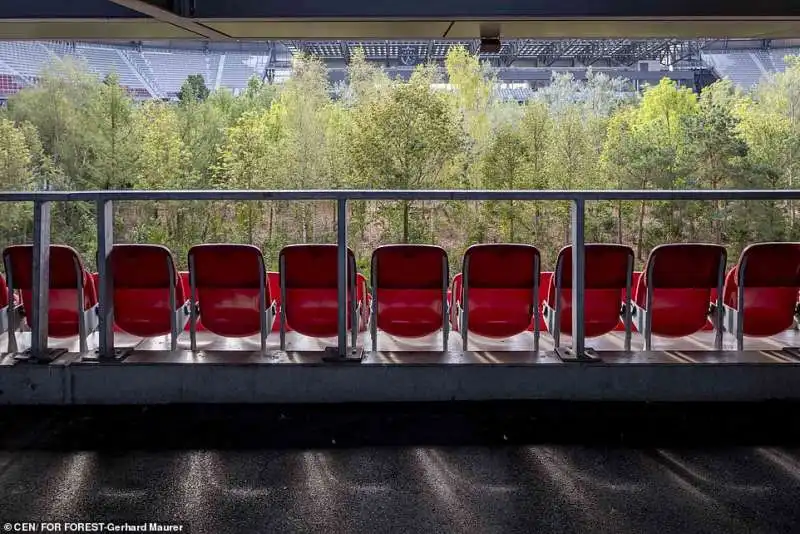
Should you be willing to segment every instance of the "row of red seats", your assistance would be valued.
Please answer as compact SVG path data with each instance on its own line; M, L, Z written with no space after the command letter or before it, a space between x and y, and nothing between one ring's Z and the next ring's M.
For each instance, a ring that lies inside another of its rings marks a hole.
M141 338L171 334L174 350L178 333L189 328L194 349L195 331L204 329L223 337L261 335L263 349L267 332L279 330L283 349L287 330L322 339L335 336L338 329L336 245L292 245L280 251L280 273L267 273L260 249L247 245L218 244L193 246L189 254L189 273L178 273L170 250L160 245L114 245L110 258L115 328ZM591 243L585 246L585 337L596 337L618 329L642 332L649 350L651 334L679 337L716 327L720 344L723 330L737 335L740 350L742 335L771 336L790 328L795 321L800 283L800 243L762 243L746 247L735 267L725 275L726 252L723 246L704 244L674 244L655 247L640 277L633 271L634 255L630 246ZM371 295L364 277L356 272L354 255L348 248L348 326L355 342L357 333L371 323L373 349L377 349L377 329L401 337L421 337L442 330L446 348L448 329L460 331L466 349L468 333L503 339L533 329L537 343L540 328L551 332L558 346L560 334L571 335L571 246L561 250L553 273L540 272L540 253L534 246L519 244L472 245L464 254L462 272L454 277L450 291L448 256L442 248L428 245L389 245L374 250L371 267ZM97 327L98 276L87 271L75 249L54 244L50 250L48 334L53 337L81 336L81 349L85 351L86 335ZM8 305L9 291L20 291L23 309L32 310L32 245L17 245L3 251L9 289L0 288L0 304Z

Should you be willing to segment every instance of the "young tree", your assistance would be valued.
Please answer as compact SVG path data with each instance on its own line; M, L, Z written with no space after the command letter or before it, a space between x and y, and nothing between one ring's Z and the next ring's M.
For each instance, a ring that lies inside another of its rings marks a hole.
M89 165L88 174L94 189L129 189L135 184L139 155L139 146L134 133L133 102L125 89L120 86L118 75L110 74L102 84L95 99L90 102L88 112L89 118L96 125L90 132L90 141L93 148L94 157Z
M184 103L194 101L203 101L209 96L210 91L206 85L203 75L199 74L190 74L182 85L178 94L179 102Z
M34 182L32 171L33 159L24 133L9 120L4 118L0 118L0 173L0 188L4 190L17 191L25 191L33 188ZM3 207L3 216L0 220L0 245L4 246L25 241L31 233L32 219L32 212L29 203L14 203L8 202Z
M431 88L430 78L418 73L409 82L394 85L385 97L357 107L354 111L354 128L349 147L349 156L355 172L361 174L372 187L391 189L415 189L435 186L443 180L450 161L463 146L463 137L456 123L446 95ZM413 203L405 200L401 205L401 222L400 240L405 243L423 236L416 233L412 236L409 216Z

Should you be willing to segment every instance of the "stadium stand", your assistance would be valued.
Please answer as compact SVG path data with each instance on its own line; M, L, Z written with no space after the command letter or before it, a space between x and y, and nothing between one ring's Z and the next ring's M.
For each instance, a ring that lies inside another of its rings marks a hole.
M176 42L124 43L43 41L2 41L0 45L0 100L4 100L24 87L35 83L39 74L48 64L72 57L86 63L90 71L103 78L114 71L135 99L175 99L188 75L200 74L210 89L227 88L237 95L253 76L279 83L289 77L292 55L300 53L310 54L323 60L328 68L330 81L335 85L346 82L348 58L357 50L362 50L367 60L381 65L390 77L408 79L416 65L429 61L441 65L452 46L464 46L477 54L475 43L467 41L348 42L343 41L250 43L235 48ZM727 77L744 89L750 89L767 74L786 69L784 56L800 53L795 44L779 44L774 48L754 43L738 43L739 48L728 48L729 42L676 42L672 40L610 42L573 40L554 41L524 40L512 43L506 41L498 53L481 54L481 59L490 65L498 79L494 97L499 100L522 102L531 98L537 88L547 85L555 71L569 71L578 79L585 79L589 65L595 71L630 80L633 91L666 76L697 90L717 78Z
M738 51L720 52L716 51L712 53L703 53L703 59L718 73L721 78L728 78L743 89L749 89L756 85L762 78L770 72L776 72L771 54L765 51Z

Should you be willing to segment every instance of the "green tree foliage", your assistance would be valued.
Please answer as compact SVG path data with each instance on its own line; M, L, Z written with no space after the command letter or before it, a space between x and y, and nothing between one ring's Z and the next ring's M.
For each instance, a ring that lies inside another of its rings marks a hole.
M180 102L185 103L195 101L203 101L209 96L210 92L206 85L204 77L200 74L193 74L188 76L186 80L182 85L178 95Z
M18 93L0 113L0 175L6 190L160 189L225 188L292 189L329 188L648 189L795 188L800 174L800 59L787 57L787 71L768 77L747 95L723 80L696 94L666 79L636 95L624 81L589 71L584 81L561 72L527 104L500 102L495 98L497 83L491 69L461 47L452 49L445 62L446 77L433 65L420 65L409 81L393 80L360 50L351 55L345 86L330 87L324 64L310 57L295 58L292 78L276 86L254 77L237 96L226 90L209 91L201 74L187 78L178 103L134 102L115 74L101 81L79 62L57 61L41 72L39 83ZM549 265L569 235L568 205L550 202L361 202L350 202L350 241L364 270L373 247L386 242L437 242L456 256L474 242L511 241L537 244ZM187 248L198 242L229 241L260 245L271 268L276 268L279 248L293 242L330 242L335 239L336 212L331 202L205 202L179 203L128 202L115 205L118 241L163 243L171 248L184 268ZM587 203L587 240L634 244L640 262L655 244L673 241L711 241L727 244L732 259L747 242L800 238L800 227L793 202L666 202ZM91 266L95 259L95 206L73 203L53 206L53 240L77 247ZM32 226L30 205L8 206L0 220L0 245L29 240Z
M349 155L356 172L364 176L369 187L392 189L412 189L433 188L445 181L451 160L463 146L463 139L445 95L432 89L430 79L423 70L417 70L408 84L395 84L384 98L372 100L358 106L354 113L354 127L349 146ZM391 237L404 243L432 238L426 230L425 219L431 215L422 207L412 215L413 202L402 201L399 210L401 220L400 233L390 232ZM397 214L394 204L386 213Z

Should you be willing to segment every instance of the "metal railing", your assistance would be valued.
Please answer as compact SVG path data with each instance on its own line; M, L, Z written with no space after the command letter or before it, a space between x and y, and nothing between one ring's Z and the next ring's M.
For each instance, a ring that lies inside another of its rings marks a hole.
M131 190L126 191L40 192L0 192L0 202L34 202L33 288L33 309L30 314L31 338L31 353L36 356L47 352L50 224L50 208L52 202L87 201L96 203L97 221L98 268L100 282L99 295L99 355L111 356L113 349L113 306L108 259L113 245L113 201L300 201L331 200L337 203L338 287L338 357L348 358L347 335L347 220L346 216L347 202L351 200L528 201L569 201L571 205L572 282L572 350L579 359L585 355L584 323L584 282L585 260L584 252L585 208L586 201L661 201L694 200L708 201L721 200L747 201L760 200L800 200L800 190L518 190L512 191L480 190L205 190L160 191Z

